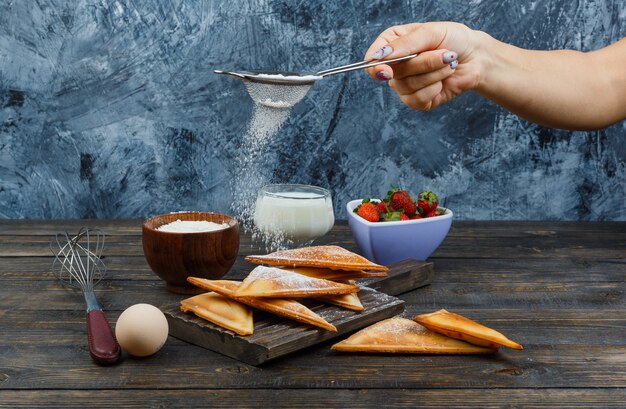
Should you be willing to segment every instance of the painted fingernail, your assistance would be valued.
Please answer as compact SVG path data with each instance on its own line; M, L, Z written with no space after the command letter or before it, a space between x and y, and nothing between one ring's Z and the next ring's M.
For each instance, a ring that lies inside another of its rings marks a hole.
M374 52L371 57L373 59L380 59L385 57L389 55L393 50L390 46L386 45Z
M382 80L383 80L387 81L392 79L392 76L388 74L388 73L384 71L381 71L376 74L376 77Z
M456 69L458 65L458 60L457 62L456 60L449 64L449 65L451 69Z
M442 54L442 60L444 64L448 64L451 63L457 59L457 55L456 53L451 51L448 51Z

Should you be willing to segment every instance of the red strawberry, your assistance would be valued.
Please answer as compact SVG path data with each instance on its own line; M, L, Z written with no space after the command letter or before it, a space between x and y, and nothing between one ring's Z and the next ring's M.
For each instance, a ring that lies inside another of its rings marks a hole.
M377 205L377 211L380 213L387 213L387 207L385 203L386 202L380 201Z
M401 213L399 217L400 220L410 220L408 216L405 213Z
M419 194L417 204L422 210L421 213L423 214L427 214L437 209L438 203L438 199L435 193L430 191L426 191Z
M418 212L419 213L417 213L409 219L415 220L416 219L420 219L424 217Z
M362 203L357 209L357 214L366 220L372 222L379 222L379 214L377 210L377 206L372 203L368 201L369 202Z
M424 217L427 218L432 217L439 216L436 209L434 209L427 213L426 213Z
M397 189L392 184L391 189L388 193L389 202L392 209L398 211L403 211L407 215L411 215L415 214L417 208L415 203L407 192L401 189Z

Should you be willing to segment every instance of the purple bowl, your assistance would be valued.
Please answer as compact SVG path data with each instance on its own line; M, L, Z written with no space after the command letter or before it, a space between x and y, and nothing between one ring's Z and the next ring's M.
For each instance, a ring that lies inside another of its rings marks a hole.
M445 238L451 226L453 215L451 210L445 208L445 213L440 216L422 219L390 222L368 222L352 211L363 201L359 199L351 201L347 204L348 222L355 240L362 255L371 261L383 265L389 265L407 259L425 260L435 251Z

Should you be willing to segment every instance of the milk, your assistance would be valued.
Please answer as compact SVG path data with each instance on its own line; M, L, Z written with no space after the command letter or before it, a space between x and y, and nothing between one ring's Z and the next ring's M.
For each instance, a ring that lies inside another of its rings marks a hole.
M324 197L317 193L310 192L285 191L272 193L271 195L260 195L257 199L254 220L256 227L262 231L274 235L281 235L288 239L302 244L309 243L315 239L324 235L331 229L334 223L334 215L331 197Z

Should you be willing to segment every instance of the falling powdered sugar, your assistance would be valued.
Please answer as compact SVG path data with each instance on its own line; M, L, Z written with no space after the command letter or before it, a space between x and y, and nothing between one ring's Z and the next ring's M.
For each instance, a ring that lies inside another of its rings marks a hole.
M255 104L253 115L249 123L240 148L238 156L235 161L234 186L232 210L237 216L243 229L253 234L253 239L260 239L270 248L279 248L284 240L280 234L274 235L264 234L254 228L253 219L257 193L261 187L269 183L273 169L267 169L267 148L272 136L278 131L287 119L291 108L305 96L312 84L293 85L266 84L243 80L248 92Z

